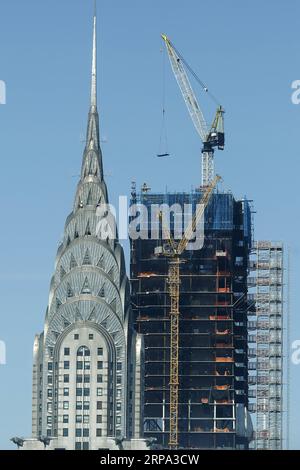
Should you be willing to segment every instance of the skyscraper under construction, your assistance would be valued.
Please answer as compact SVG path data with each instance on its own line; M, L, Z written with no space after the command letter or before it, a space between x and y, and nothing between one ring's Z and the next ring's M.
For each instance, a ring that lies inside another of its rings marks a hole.
M247 279L249 256L252 241L251 230L251 210L248 200L235 200L231 193L214 192L205 210L204 221L204 244L201 249L192 251L186 250L182 256L180 271L179 360L178 377L178 448L247 449L252 436L252 427L248 412L247 335ZM131 240L131 269L132 301L137 331L144 335L145 348L144 381L144 411L143 422L145 438L154 437L162 447L168 447L170 435L170 300L167 275L168 271L168 258L156 255L156 249L161 243L162 239L151 239L151 229L160 221L151 215L151 208L166 204L169 208L174 204L189 204L193 212L201 196L200 192L169 194L153 194L144 186L141 192L132 191L132 204L142 205L148 209L148 220L143 222L149 236ZM174 228L174 213L170 220L171 232Z

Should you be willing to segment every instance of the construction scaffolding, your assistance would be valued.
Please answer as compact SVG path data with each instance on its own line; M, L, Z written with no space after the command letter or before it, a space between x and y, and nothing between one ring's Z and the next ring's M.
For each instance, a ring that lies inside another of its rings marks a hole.
M250 264L250 275L248 279L248 334L248 344L249 398L250 402L249 409L255 415L255 439L252 445L256 449L264 449L277 450L282 449L283 380L283 247L282 243L266 241L257 241L253 246Z

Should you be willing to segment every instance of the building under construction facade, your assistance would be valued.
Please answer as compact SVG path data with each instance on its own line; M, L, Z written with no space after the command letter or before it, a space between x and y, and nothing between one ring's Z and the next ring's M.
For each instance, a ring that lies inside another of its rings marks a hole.
M228 449L247 449L253 433L248 411L247 328L247 281L249 257L251 246L251 210L248 200L236 201L231 193L215 193L205 210L204 223L204 244L201 249L183 252L180 270L179 370L178 448ZM162 243L162 239L151 239L151 228L160 221L153 214L153 208L164 204L168 206L188 204L193 212L201 196L200 192L165 194L153 194L144 187L144 191L137 193L133 187L131 205L141 205L140 213L144 213L144 218L140 220L140 228L144 229L143 238L131 239L131 270L132 306L134 311L137 331L144 335L145 351L144 376L144 407L143 418L145 438L156 438L158 445L166 449L169 445L170 418L170 300L167 281L168 258L155 256L156 248ZM170 225L174 232L175 216L171 214ZM145 206L148 210L145 216ZM148 232L148 239L144 236Z
M250 411L254 413L255 429L255 439L252 443L253 448L258 449L281 450L283 443L283 430L282 426L283 404L283 272L283 246L281 242L259 241L253 244L250 263L250 276L248 281L249 293L249 314L248 319L249 339L249 387Z

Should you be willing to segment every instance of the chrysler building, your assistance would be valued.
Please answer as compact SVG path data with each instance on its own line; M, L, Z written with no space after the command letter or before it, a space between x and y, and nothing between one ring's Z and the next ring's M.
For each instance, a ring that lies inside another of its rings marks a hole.
M99 119L97 105L96 12L93 21L93 38L91 94L87 128L86 144L83 155L81 174L76 192L72 211L66 220L63 241L57 251L54 274L51 281L49 299L43 332L36 336L34 343L32 423L32 438L21 440L22 449L37 449L41 448L75 450L110 448L136 449L145 447L145 441L141 440L142 400L141 385L142 367L142 338L134 331L130 300L130 289L125 270L124 254L116 236L111 238L107 229L116 222L107 208L108 194L103 175L102 154L100 146Z

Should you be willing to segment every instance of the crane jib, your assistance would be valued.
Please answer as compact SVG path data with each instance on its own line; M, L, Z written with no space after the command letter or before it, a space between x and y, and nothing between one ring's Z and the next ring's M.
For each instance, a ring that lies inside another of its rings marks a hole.
M220 150L224 149L225 142L224 129L224 110L217 100L208 90L208 88L192 69L165 34L161 36L165 42L172 69L193 123L204 145L202 152L202 186L206 187L213 181L214 175L214 153L213 149L216 147ZM212 125L208 128L205 118L193 90L186 72L185 67L201 86L204 91L217 103L218 107Z

